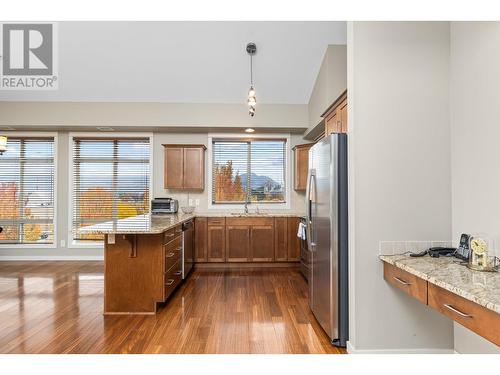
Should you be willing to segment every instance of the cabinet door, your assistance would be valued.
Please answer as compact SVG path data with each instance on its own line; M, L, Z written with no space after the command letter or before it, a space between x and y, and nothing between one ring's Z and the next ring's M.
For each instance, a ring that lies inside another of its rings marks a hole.
M208 254L207 258L208 262L225 262L225 226L217 225L208 225L208 234L207 238L208 242L207 251L208 249Z
M249 259L250 226L237 226L228 225L226 228L226 262L247 262Z
M195 220L195 262L207 262L207 218L197 217Z
M251 227L251 261L256 262L269 262L274 260L274 229L273 225L256 225Z
M297 147L294 152L295 152L295 168L294 172L295 172L294 186L295 190L306 190L308 170L308 155L310 146L306 147Z
M275 245L275 261L287 261L288 255L288 248L287 244L288 238L287 239L288 234L287 227L288 229L287 221L286 217L275 217L274 233L275 241L274 247Z
M183 186L183 148L179 147L165 147L165 156L164 179L164 187L167 189L181 189Z
M347 99L346 99L339 105L339 109L341 122L341 127L340 132L345 133L347 133L347 126L348 122L347 115Z
M333 133L335 133L339 132L338 127L338 116L336 111L327 116L325 122L325 137Z
M183 150L183 188L188 189L193 189L204 190L204 149L200 147L185 147Z
M300 261L300 239L297 235L298 227L300 221L298 217L289 217L288 220L288 252L287 261Z

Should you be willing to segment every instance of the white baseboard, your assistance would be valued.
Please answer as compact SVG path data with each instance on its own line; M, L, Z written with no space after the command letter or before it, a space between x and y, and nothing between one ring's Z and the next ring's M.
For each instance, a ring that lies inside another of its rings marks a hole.
M357 349L350 343L352 342L347 341L346 349L349 354L452 354L456 353L454 349L424 348L412 349L414 348L404 349Z
M101 256L86 256L82 255L76 256L66 255L68 256L62 255L48 255L42 256L44 255L36 256L8 256L0 255L0 262L3 261L103 261L105 257Z

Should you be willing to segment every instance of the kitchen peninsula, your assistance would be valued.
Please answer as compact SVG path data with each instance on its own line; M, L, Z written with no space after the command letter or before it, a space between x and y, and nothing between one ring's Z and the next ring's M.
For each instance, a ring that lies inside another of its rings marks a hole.
M160 215L142 215L98 224L80 229L83 233L104 235L104 315L125 314L155 314L159 303L165 302L187 275L183 267L187 256L187 262L195 262L199 265L228 267L234 264L256 267L271 266L285 266L298 267L300 259L300 241L296 234L300 215L295 213L272 213L248 214L212 212L208 213ZM182 229L187 222L194 222L194 234L187 235ZM185 251L189 242L194 251Z

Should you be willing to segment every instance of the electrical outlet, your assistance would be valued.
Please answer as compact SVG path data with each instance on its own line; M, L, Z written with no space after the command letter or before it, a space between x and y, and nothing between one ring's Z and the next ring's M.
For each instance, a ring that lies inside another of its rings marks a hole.
M193 206L193 199L189 199L189 206Z
M195 200L195 205L198 206L199 206L200 202L200 200L198 199Z
M108 237L108 244L115 244L115 235L113 234L109 234Z
M64 240L60 240L60 247L65 247L66 245L66 241Z

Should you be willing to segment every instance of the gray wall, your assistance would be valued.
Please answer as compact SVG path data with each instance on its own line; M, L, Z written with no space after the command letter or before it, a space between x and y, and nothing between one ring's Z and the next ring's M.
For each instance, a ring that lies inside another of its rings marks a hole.
M350 349L357 351L389 351L418 352L449 351L453 346L453 329L451 321L387 284L383 279L382 262L377 259L379 240L414 240L449 239L451 231L450 206L449 56L449 23L415 22L355 22L348 25L348 76L350 152L350 278L351 286L350 307Z
M498 110L500 99L500 22L452 22L451 27L451 116L452 228L453 238L458 240L460 233L484 233L495 241L496 255L500 257L500 198L499 194L500 176L498 142L500 138L500 114ZM455 323L455 350L462 353L500 353L500 348Z
M324 112L347 88L347 47L344 45L329 45L326 51L311 94L308 106L309 120L309 130L322 121L321 116Z

